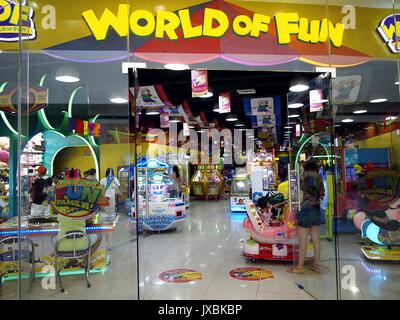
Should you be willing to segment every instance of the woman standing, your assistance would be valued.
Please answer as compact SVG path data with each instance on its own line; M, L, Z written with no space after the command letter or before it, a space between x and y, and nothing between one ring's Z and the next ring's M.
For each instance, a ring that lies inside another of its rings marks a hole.
M182 183L182 178L179 172L179 170L178 166L175 165L170 175L170 177L173 181L174 183L171 185L169 190L170 194L170 198L178 198L180 194L180 190Z
M116 204L116 194L122 195L122 193L119 187L120 183L118 179L114 176L114 173L112 168L108 168L106 171L106 177L100 180L100 184L104 186L105 192L105 196L109 198L109 205L105 208L105 212L108 217L114 217L116 213L115 202Z
M303 192L303 198L301 204L301 208L297 215L297 229L299 240L299 256L297 266L288 270L288 272L295 273L304 273L304 264L307 251L307 246L310 233L313 245L314 253L314 260L312 270L317 273L319 273L320 252L320 237L319 239L321 221L320 208L320 202L324 195L324 186L318 171L318 167L316 163L312 161L308 161L304 166L304 172L301 178L301 189Z

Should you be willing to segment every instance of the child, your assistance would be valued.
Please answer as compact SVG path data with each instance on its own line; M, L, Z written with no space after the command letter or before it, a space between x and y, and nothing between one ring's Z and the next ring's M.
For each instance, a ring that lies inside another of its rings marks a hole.
M260 198L259 198L257 202L258 207L260 208L259 212L261 220L268 226L275 224L279 222L281 217L280 217L278 208L282 207L286 204L286 200L284 200L280 202L276 202L277 196L264 196ZM273 203L275 204L270 204Z

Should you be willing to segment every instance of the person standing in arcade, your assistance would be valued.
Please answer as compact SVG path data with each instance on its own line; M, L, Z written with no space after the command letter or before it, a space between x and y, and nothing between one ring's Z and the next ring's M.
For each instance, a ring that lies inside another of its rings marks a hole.
M304 273L304 266L308 241L310 234L313 245L314 253L314 258L312 270L317 273L319 273L320 254L320 233L321 217L320 213L321 205L321 201L324 195L324 187L323 182L319 174L317 165L314 161L310 160L304 165L304 172L301 178L301 189L303 193L301 204L301 209L297 214L297 229L299 240L299 254L298 261L296 266L287 271L291 273Z
M45 216L50 215L50 204L46 201L48 194L49 189L52 185L52 178L46 177L47 169L43 166L39 166L37 170L37 175L29 190L30 195L32 200L31 209L31 217L41 217Z
M105 208L105 212L108 217L110 218L115 217L116 211L116 204L115 206L116 200L116 194L122 195L122 193L120 189L120 183L118 179L114 176L114 173L112 168L108 168L106 171L106 177L101 179L100 184L104 186L105 194L105 196L109 198L109 205Z

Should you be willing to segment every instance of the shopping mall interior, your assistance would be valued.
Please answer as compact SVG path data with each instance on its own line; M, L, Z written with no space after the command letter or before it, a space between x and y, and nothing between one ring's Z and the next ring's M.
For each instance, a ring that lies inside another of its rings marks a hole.
M396 261L400 260L396 242L399 204L397 195L398 106L393 102L340 104L359 90L359 98L363 94L355 79L346 92L350 77L334 78L328 73L217 70L198 67L191 70L171 70L156 68L129 70L129 76L118 77L117 63L104 64L104 69L83 65L74 65L82 77L77 84L54 80L54 75L62 64L47 64L48 71L37 67L38 89L47 88L51 104L26 116L26 142L21 150L19 163L15 154L18 147L11 129L15 128L16 120L11 113L3 113L2 118L7 121L2 140L2 204L0 237L6 239L21 230L27 242L23 249L31 253L20 257L27 269L20 273L10 257L17 243L2 241L2 299L137 299L350 299L390 299L396 297L397 289L393 284L400 275ZM58 217L66 207L54 205L60 182L83 181L93 168L92 181L108 181L107 168L112 168L119 187L104 196L115 200L97 207L86 227L87 234L96 234L101 243L91 257L90 288L85 283L85 269L77 259L61 258L62 291L58 281L52 289L51 270L47 268L54 265ZM301 175L308 160L316 162L324 187L320 208L321 259L319 273L309 266L313 252L313 241L308 241L305 273L290 273L298 258L299 243L296 228L296 215L302 200ZM33 212L31 189L40 167L45 167L55 190L49 212ZM280 203L270 221L260 222L259 199L266 196L271 205ZM204 93L194 93L193 78L208 78ZM338 282L353 269L357 277L347 290ZM21 181L12 178L17 164L21 165ZM11 192L17 186L24 191L18 201ZM14 88L6 84L2 86L3 94L12 94ZM21 212L21 226L13 212L19 205ZM376 212L383 212L385 218L374 222ZM365 181L366 187L359 193L360 181ZM178 184L174 170L175 165L180 176ZM122 99L124 92L131 102Z

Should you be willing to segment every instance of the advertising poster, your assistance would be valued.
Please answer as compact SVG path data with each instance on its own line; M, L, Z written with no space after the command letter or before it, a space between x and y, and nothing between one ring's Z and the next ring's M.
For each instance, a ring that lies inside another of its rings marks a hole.
M136 103L137 103L137 106L144 107L144 108L149 107L162 107L165 105L164 104L161 100L154 87L155 86L144 86L139 88L139 92Z
M198 97L206 95L208 91L208 77L207 70L193 70L191 71L192 91L192 97Z
M301 125L300 124L296 124L296 137L299 137L301 134Z
M254 115L273 115L274 113L274 102L273 98L254 98L256 99L251 99L251 114Z
M59 180L56 186L55 195L55 199L51 203L55 213L74 219L87 219L98 211L100 205L104 206L108 204L108 197L103 197L104 191L103 186L97 182L90 181L85 179L67 179L63 180Z
M219 113L227 113L231 112L231 99L230 92L221 92L219 96Z
M323 103L320 101L323 99L323 95L322 90L318 89L314 89L316 90L312 90L309 92L310 104L310 112L318 112L323 110Z

